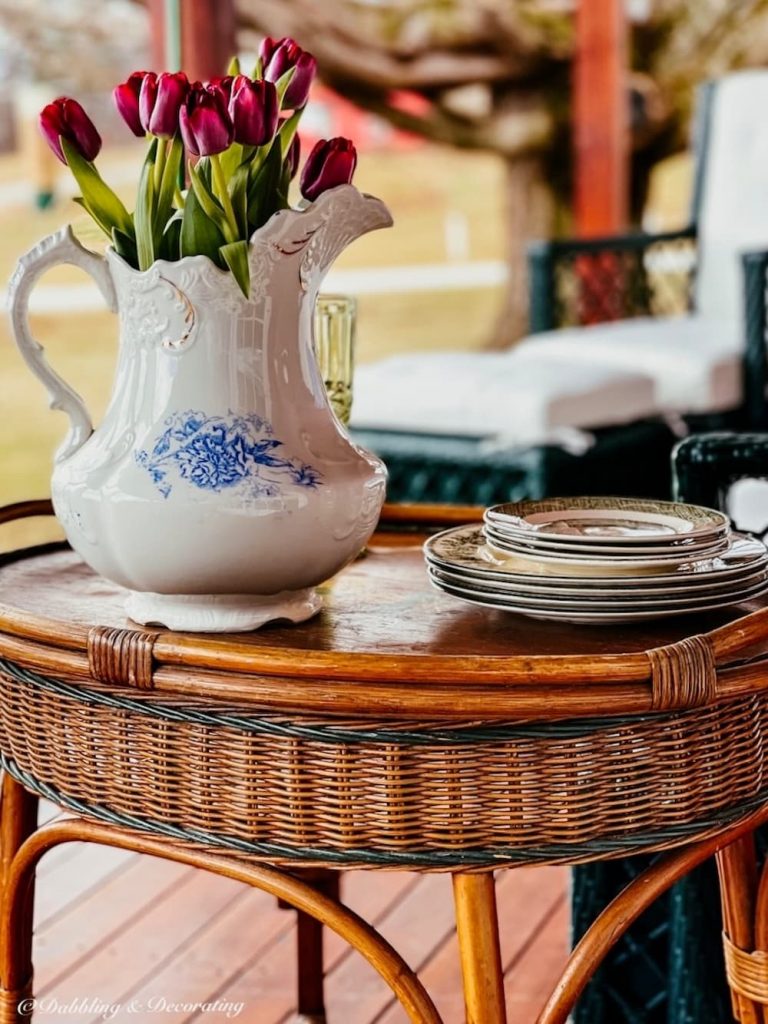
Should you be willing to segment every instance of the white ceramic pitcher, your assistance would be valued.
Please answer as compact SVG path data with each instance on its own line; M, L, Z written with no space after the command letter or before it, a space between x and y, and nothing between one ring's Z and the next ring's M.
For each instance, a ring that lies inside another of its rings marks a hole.
M126 610L133 620L184 630L223 631L251 629L276 618L306 619L321 606L314 587L329 578L358 553L372 533L384 499L386 471L379 460L353 443L332 412L314 357L312 339L315 300L323 276L343 247L365 232L392 224L382 202L346 184L323 194L307 209L280 211L251 238L251 296L246 300L232 277L203 256L157 262L144 273L132 269L111 249L104 258L85 249L66 227L22 256L10 286L10 311L17 344L28 365L48 388L52 406L68 413L72 426L55 458L52 493L55 510L72 546L95 571L128 589ZM89 272L120 319L120 347L112 396L102 423L94 430L83 400L51 369L28 327L28 294L41 273L57 263L73 263Z

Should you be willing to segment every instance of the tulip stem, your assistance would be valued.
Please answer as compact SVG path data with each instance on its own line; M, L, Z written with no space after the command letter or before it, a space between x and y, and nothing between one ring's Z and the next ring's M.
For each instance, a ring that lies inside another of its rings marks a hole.
M159 192L161 186L167 155L167 144L165 139L158 137L158 144L154 169L154 185L155 193Z
M227 186L226 180L218 154L213 154L210 158L214 182L217 194L222 204L227 221L232 233L232 237L227 241L234 241L238 240L239 234L239 228Z

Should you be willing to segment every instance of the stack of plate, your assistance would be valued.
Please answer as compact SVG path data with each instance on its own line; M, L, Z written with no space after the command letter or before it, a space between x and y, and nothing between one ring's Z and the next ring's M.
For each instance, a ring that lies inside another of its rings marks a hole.
M768 591L768 553L761 542L731 531L728 518L718 511L681 503L621 498L567 498L499 505L486 510L483 526L458 527L434 536L424 545L430 580L440 590L467 601L535 617L579 623L617 623L708 611L746 600Z

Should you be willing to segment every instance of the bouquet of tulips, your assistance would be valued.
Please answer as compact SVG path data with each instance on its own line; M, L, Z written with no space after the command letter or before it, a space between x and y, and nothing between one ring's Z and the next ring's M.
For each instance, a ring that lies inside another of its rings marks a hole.
M93 163L101 149L101 136L79 102L62 96L44 108L40 115L40 128L56 156L70 168L82 193L76 200L107 235L118 254L132 266L145 271L158 259L174 260L204 254L222 269L229 268L246 297L250 294L248 240L278 210L288 206L288 186L298 170L300 147L297 129L316 70L316 59L290 38L276 40L265 38L251 76L242 74L237 59L232 61L226 75L205 83L190 83L184 73L135 72L113 92L116 108L135 135L148 137L149 146L140 177L135 211L132 215L102 178ZM309 202L328 189L352 181L357 154L350 140L335 138L318 142L305 162L300 181L301 193Z

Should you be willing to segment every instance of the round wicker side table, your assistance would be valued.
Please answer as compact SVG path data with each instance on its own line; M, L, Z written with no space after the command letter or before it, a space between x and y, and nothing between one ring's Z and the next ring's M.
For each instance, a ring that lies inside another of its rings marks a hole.
M52 543L13 552L0 559L0 765L4 771L0 823L0 1024L22 1020L17 1004L32 986L31 933L34 868L43 853L74 839L106 843L203 867L264 889L299 910L301 920L335 929L380 972L414 1023L439 1024L439 1016L418 978L378 933L340 903L330 879L347 867L452 872L467 1015L472 1024L502 1024L505 1016L492 871L532 863L572 863L673 849L610 905L576 948L539 1024L563 1022L602 957L648 903L694 866L717 852L723 893L726 956L735 1009L744 1021L759 1021L768 996L768 937L754 921L768 905L768 883L759 887L750 833L768 817L768 606L758 602L708 615L626 627L565 627L463 605L429 589L420 548L426 531L477 516L475 510L392 508L364 554L326 586L324 612L301 627L273 625L256 633L214 637L138 628L123 617L121 591L93 574L64 543ZM73 815L36 829L36 799L43 794ZM48 502L30 502L0 510L0 522L52 513Z

